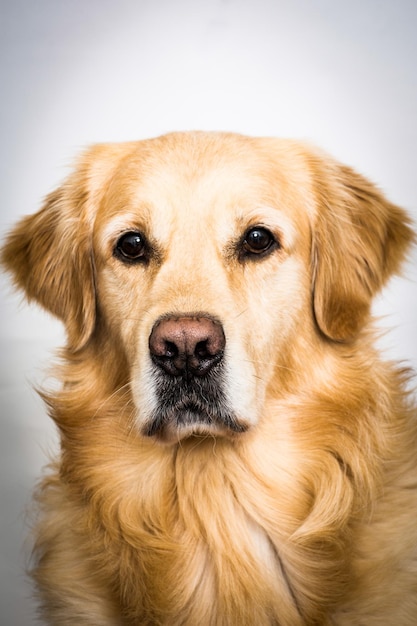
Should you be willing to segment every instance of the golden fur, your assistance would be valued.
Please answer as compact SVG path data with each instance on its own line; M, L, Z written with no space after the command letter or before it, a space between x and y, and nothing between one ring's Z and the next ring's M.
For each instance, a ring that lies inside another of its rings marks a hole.
M407 373L382 360L373 346L371 298L399 268L413 238L408 217L364 178L316 150L296 142L210 133L178 133L147 141L93 147L81 157L74 172L35 215L23 219L6 241L1 258L20 289L65 322L68 339L59 375L63 387L44 397L61 436L61 455L38 491L40 517L36 532L34 577L39 590L43 617L48 624L67 626L186 626L415 626L417 619L417 420L406 391ZM213 420L182 427L174 421L151 434L152 417L164 399L149 352L150 332L166 316L189 320L204 317L223 327L226 345L220 375L234 428ZM146 257L130 264L115 253L120 236L131 230L147 238ZM245 253L244 234L256 227L272 232L275 247L263 254Z

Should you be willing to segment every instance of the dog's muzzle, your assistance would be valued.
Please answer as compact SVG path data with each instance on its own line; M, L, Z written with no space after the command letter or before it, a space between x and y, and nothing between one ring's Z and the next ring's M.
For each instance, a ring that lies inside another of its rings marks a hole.
M225 382L224 369L226 342L225 334L221 323L210 315L204 314L177 316L169 315L161 317L155 324L149 338L149 352L154 368L154 377L157 405L146 425L144 434L148 436L156 436L162 439L181 438L195 434L236 433L246 431L246 426L240 423L229 406L224 389Z

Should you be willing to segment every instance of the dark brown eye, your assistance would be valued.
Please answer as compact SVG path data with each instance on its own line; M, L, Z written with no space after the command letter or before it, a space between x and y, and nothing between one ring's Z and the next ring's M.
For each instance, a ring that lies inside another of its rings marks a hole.
M143 235L139 232L131 231L132 232L127 232L122 235L117 242L115 248L115 255L124 262L133 263L146 259L147 250L146 241Z
M242 250L243 256L255 256L253 255L261 256L276 247L278 244L271 232L265 228L261 227L254 227L247 231L242 244Z

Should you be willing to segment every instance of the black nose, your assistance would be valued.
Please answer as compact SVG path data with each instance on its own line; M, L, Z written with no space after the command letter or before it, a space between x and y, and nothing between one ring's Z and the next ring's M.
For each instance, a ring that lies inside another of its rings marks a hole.
M162 318L154 326L149 338L149 346L151 357L154 363L167 373L173 376L182 376L189 379L193 376L204 376L217 364L222 360L225 346L225 336L221 324L210 317L204 316L189 316L175 317L171 316Z

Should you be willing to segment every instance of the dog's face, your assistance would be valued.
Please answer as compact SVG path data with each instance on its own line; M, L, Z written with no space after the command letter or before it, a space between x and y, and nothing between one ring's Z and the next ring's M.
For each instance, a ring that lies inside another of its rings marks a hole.
M282 352L310 308L309 215L312 194L307 176L291 162L287 149L287 172L283 174L282 163L253 151L236 155L226 144L223 154L217 155L218 146L197 146L190 155L190 146L180 143L164 151L156 150L144 159L141 146L117 170L94 221L94 253L97 275L97 293L102 313L119 335L128 358L139 427L145 434L177 439L191 432L242 432L257 421L267 385ZM299 181L296 186L290 184L291 177Z
M371 298L391 273L397 270L411 236L403 211L388 203L375 188L353 172L294 142L201 133L171 135L151 141L96 147L85 155L77 170L34 217L26 218L8 240L2 260L14 271L17 283L67 324L70 350L79 351L110 341L125 357L136 411L135 422L143 436L175 442L191 434L219 434L236 437L262 420L266 397L288 388L290 374L323 343L354 342L367 320Z

